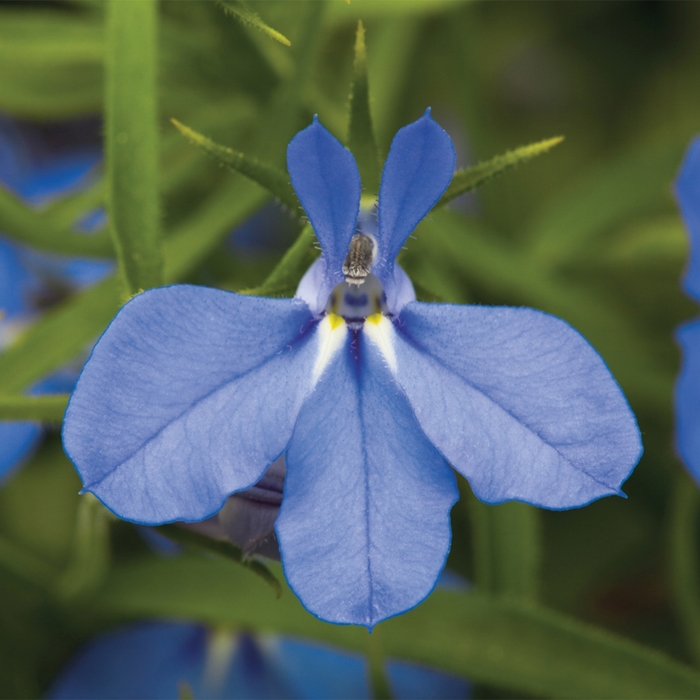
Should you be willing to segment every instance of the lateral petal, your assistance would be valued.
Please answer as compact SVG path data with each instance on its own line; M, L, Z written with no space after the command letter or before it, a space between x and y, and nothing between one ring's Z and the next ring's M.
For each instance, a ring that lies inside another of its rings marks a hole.
M423 434L376 346L360 333L349 333L344 347L334 357L301 410L287 454L287 473L284 496L276 527L285 574L291 587L309 611L328 622L361 624L371 628L376 622L414 607L430 593L445 562L450 540L449 512L458 496L453 472Z
M84 485L120 517L147 525L176 520L199 521L219 510L229 494L252 486L287 446L303 398L310 389L316 351L311 313L304 301L249 297L196 286L182 285L151 290L135 297L121 310L97 344L77 384L66 413L63 435L65 449L84 481Z
M491 504L514 499L553 509L577 507L603 496L621 493L619 489L639 459L643 448L635 419L621 391L599 355L578 332L559 319L533 309L426 304L415 302L406 305L397 322L398 333L392 328L398 378L426 435L448 460L468 479L477 497Z

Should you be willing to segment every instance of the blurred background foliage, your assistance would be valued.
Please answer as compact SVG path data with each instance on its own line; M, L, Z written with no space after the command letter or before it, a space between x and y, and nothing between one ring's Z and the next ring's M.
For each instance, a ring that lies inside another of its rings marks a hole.
M414 611L380 625L370 639L364 630L334 627L310 617L286 588L278 601L265 583L239 564L193 551L172 559L153 554L130 524L112 521L97 505L78 496L79 480L61 449L56 422L30 461L6 479L0 491L0 696L40 696L81 643L99 631L128 620L167 617L205 622L215 627L293 634L378 656L416 660L474 679L476 697L697 697L700 692L697 595L695 491L673 453L672 388L679 361L673 328L698 311L678 288L688 246L670 189L686 145L700 127L700 4L675 2L468 2L436 0L270 0L246 4L292 43L287 48L210 2L163 1L159 3L158 77L160 226L164 240L165 279L239 290L260 286L301 231L300 214L272 203L268 192L195 149L170 122L171 117L223 145L283 168L287 141L316 114L338 138L345 141L357 20L365 24L372 117L380 152L385 156L395 130L420 116L428 105L455 142L461 168L525 144L564 134L564 143L434 213L420 225L400 258L423 300L534 306L567 319L601 352L629 398L642 430L646 454L625 487L628 499L608 498L576 511L546 513L521 504L484 507L461 481L462 499L453 512L453 545L448 567L476 584L472 592L438 591ZM0 7L0 124L5 142L26 145L30 168L66 151L100 149L105 86L105 2L77 1L3 2ZM9 397L85 352L119 307L122 289L113 277L94 286L63 295L0 356L0 391ZM113 257L107 229L87 237L69 229L106 200L104 169L98 164L83 187L34 209L5 194L0 201L0 230L21 244L72 255ZM2 418L22 417L8 408Z

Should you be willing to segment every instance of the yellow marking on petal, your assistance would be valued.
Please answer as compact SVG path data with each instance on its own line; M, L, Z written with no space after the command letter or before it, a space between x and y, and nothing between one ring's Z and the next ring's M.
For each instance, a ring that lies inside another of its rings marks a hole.
M340 316L334 313L328 314L328 319L332 330L334 330L343 324L344 324L344 319Z
M394 345L394 338L395 332L391 321L381 314L373 314L366 319L369 323L365 323L364 330L368 337L376 346L386 361L390 369L395 373L397 370L397 360Z

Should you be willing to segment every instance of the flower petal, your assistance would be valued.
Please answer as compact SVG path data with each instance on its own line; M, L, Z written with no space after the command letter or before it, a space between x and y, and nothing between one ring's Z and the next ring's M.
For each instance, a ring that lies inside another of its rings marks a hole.
M641 455L642 447L637 423L622 393L601 358L582 336L561 320L536 310L521 308L438 305L414 302L406 306L398 320L398 333L390 325L389 344L396 356L397 376L426 435L458 471L466 475L477 497L491 504L514 499L553 509L576 507L606 495L617 494Z
M697 137L691 144L685 156L675 187L676 194L683 218L688 229L690 241L690 252L689 261L683 280L686 291L696 299L700 300L700 137Z
M429 108L423 117L399 130L394 138L383 170L378 207L378 250L373 271L386 287L391 287L394 261L405 241L417 225L435 204L448 186L453 176L456 156L451 137L431 118ZM386 297L391 298L390 290Z
M697 427L700 423L700 401L698 401L698 390L700 386L700 321L695 320L680 327L677 334L678 340L683 349L683 360L675 391L676 419L676 441L679 452L684 462L696 480L700 480L700 432Z
M287 473L284 496L276 527L286 577L293 590L312 613L329 622L362 624L371 627L379 621L415 606L430 593L444 564L450 541L449 511L457 498L456 482L450 468L423 435L406 400L393 379L377 349L359 334L348 333L344 347L337 352L301 411L287 454Z
M313 123L295 136L289 144L287 151L287 162L292 184L320 242L326 263L326 278L324 302L334 285L343 280L342 268L356 224L360 205L361 185L359 172L353 154L314 118Z
M249 297L205 288L182 285L148 291L132 299L121 311L98 342L69 403L64 424L64 445L86 486L120 517L148 525L176 520L200 520L218 511L229 494L252 486L287 446L302 400L310 388L317 343L308 340L316 335L308 330L312 315L303 301Z

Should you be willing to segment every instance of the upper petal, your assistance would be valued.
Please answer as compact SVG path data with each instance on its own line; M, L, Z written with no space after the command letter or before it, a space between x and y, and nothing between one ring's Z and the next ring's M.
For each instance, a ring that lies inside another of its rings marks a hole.
M301 300L255 298L199 287L182 285L152 290L135 297L120 312L98 342L76 386L64 419L64 447L82 476L85 486L121 517L150 525L171 520L200 520L219 510L228 494L252 486L287 446L302 401L310 386L315 353L310 310Z
M700 136L690 144L683 162L680 173L675 184L675 190L678 201L690 238L690 253L688 265L684 277L684 285L687 292L700 301Z
M450 541L449 511L457 498L456 484L450 468L425 437L377 348L360 334L347 333L345 346L335 354L301 411L288 451L284 498L276 526L285 573L289 584L310 612L329 622L362 624L371 627L379 621L413 607L429 594L444 564Z
M360 205L361 189L360 176L353 154L314 118L313 123L294 137L287 147L287 164L292 184L320 242L326 262L325 301L333 286L343 280L342 267L350 241L355 230Z
M439 305L414 302L405 307L397 322L398 332L391 329L391 343L396 356L397 378L406 393L423 430L452 465L466 476L477 496L490 504L512 499L556 509L580 506L602 496L619 493L620 484L628 477L642 453L640 435L634 417L620 389L600 357L581 335L561 320L532 309L518 308Z
M451 137L431 118L429 108L421 118L399 130L394 138L383 170L378 207L377 257L373 271L386 286L390 279L394 260L409 235L435 204L448 186L453 176L456 156Z
M683 360L675 391L676 419L676 439L678 450L686 465L696 479L700 481L700 431L698 427L700 423L700 402L698 398L700 383L700 321L695 320L682 326L678 331L678 339L683 349Z

